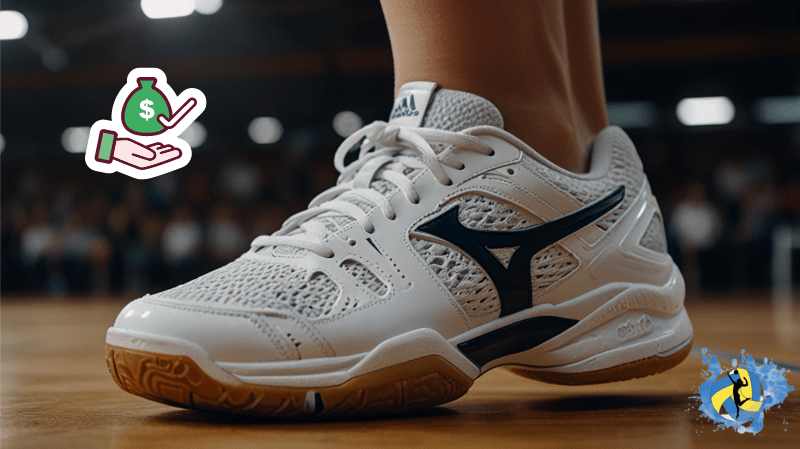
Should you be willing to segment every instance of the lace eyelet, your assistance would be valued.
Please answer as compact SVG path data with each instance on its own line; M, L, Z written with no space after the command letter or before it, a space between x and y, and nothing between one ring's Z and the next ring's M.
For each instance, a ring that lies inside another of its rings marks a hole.
M352 247L352 246L356 246L357 241L353 239L349 239L351 240L348 240L348 244Z
M491 153L487 155L490 157L492 157L496 155L496 153L494 149L492 149Z
M507 168L507 173L510 175L514 175L515 171L513 169L509 168L508 170Z
M447 186L452 186L453 184L453 183L452 179L448 181L449 182L443 185Z

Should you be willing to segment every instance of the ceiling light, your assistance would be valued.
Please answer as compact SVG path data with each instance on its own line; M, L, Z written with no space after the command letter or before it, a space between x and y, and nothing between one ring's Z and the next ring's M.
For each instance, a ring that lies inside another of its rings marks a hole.
M62 133L61 142L65 150L71 153L86 153L89 138L90 128L88 127L69 127Z
M24 15L17 11L5 10L7 11L0 11L0 40L5 40L20 39L26 35L28 28L28 23Z
M250 137L255 143L262 144L269 144L277 142L281 137L283 133L283 128L279 120L274 117L258 117L251 121L248 127L248 133Z
M195 0L141 0L141 7L145 15L152 19L157 19L181 17L188 16L195 10L196 4Z
M732 121L735 115L735 108L731 100L727 97L722 96L711 97L685 98L679 102L676 109L676 113L680 122L687 126L716 125L728 124Z

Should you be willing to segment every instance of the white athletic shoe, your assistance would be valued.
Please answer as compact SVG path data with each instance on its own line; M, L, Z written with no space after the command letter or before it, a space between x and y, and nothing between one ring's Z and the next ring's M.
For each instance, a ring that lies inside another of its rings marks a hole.
M591 384L641 377L667 370L681 362L690 350L693 330L683 305L685 282L667 252L662 218L633 145L621 128L608 127L594 139L589 174L576 174L560 169L503 129L502 115L491 103L475 95L438 88L433 82L406 83L397 96L389 122L374 122L349 137L336 152L335 163L341 174L338 184L317 197L306 210L288 219L280 232L254 240L251 250L229 265L173 289L133 301L123 309L107 336L107 363L116 382L128 392L175 406L264 415L365 414L403 411L450 402L465 394L478 376L501 365L529 378L560 384Z

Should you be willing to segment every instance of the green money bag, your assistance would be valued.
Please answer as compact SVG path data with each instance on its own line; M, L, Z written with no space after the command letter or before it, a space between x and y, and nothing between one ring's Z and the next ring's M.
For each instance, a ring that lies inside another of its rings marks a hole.
M158 120L158 116L162 114L169 120L171 113L169 104L161 91L155 87L156 79L154 78L141 77L136 80L139 87L132 92L123 107L122 117L124 126L130 131L140 135L155 135L161 133L165 129Z

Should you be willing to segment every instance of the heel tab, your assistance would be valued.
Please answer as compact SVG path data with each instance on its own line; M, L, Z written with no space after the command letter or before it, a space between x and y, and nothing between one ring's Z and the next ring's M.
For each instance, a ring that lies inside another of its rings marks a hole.
M609 126L600 132L595 138L592 144L590 172L595 173L597 171L604 173L614 165L631 165L638 170L643 170L643 165L636 149L632 141L625 131L616 126Z

